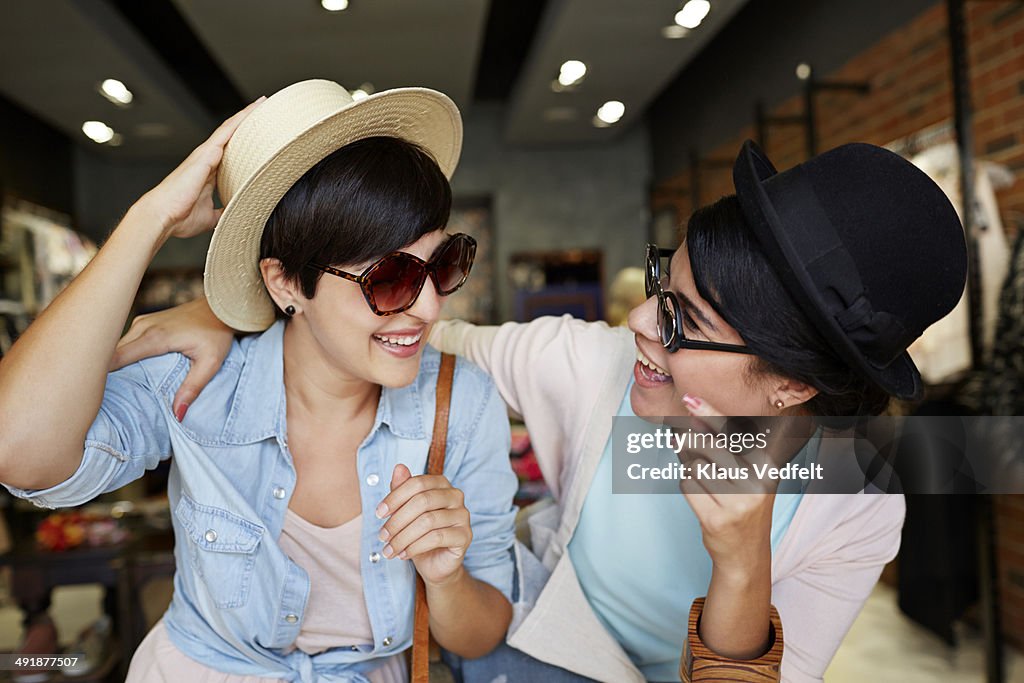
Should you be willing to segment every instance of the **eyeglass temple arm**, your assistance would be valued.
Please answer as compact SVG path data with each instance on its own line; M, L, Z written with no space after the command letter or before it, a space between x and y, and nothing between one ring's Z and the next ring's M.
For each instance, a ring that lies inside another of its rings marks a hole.
M332 267L318 264L310 264L310 266L319 270L356 283L361 283L364 277L350 274Z

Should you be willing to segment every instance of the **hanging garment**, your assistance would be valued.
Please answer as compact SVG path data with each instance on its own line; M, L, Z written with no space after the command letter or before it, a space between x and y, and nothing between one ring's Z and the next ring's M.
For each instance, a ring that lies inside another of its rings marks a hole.
M1020 232L1015 239L1008 272L999 301L999 315L991 357L979 371L973 374L961 392L961 400L980 415L1024 415L1024 232Z
M1009 248L998 209L995 191L1013 183L1013 174L1003 166L987 162L977 162L975 178L975 196L972 213L977 236L977 262L980 268L981 288L981 323L983 348L987 355L992 346L999 309L1000 290L1006 277L1009 259ZM971 367L968 301L966 293L950 314L930 327L909 349L925 381L932 384L951 381L961 377ZM960 189L959 160L956 146L952 143L944 143L924 151L914 157L912 162L927 173L945 192L962 219L964 212Z

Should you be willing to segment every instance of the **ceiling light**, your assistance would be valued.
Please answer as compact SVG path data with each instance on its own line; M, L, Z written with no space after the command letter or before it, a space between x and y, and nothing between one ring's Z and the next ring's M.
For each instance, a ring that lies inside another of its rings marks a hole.
M800 63L796 68L796 75L798 79L803 80L808 80L812 74L812 70L809 64L805 63Z
M332 12L342 11L348 8L349 2L348 0L321 0L322 7L326 10Z
M106 79L99 85L99 92L107 99L113 103L120 106L127 106L133 101L133 93L127 88L123 82L115 79Z
M582 80L587 71L587 67L583 62L576 60L568 60L561 65L558 81L562 86L566 87L577 84Z
M678 39L686 37L689 33L689 29L683 27L677 24L671 24L661 28L661 34L664 38L671 39Z
M112 128L111 128L104 123L99 121L85 121L82 126L82 130L84 134L95 142L101 144L107 143L113 139L115 134Z
M355 90L351 91L352 100L358 101L366 98L370 95L374 94L375 90L373 84L367 82L362 84Z
M597 119L606 124L613 124L619 121L625 112L625 107L623 103L618 101L608 101L601 106L597 112Z
M709 0L689 0L675 16L675 22L680 26L687 29L693 29L697 28L709 12L711 6Z

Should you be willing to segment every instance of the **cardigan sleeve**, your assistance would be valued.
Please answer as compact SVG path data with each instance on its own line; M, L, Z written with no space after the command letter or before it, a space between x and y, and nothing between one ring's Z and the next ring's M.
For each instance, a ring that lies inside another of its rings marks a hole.
M772 585L772 602L777 607L786 636L785 651L782 662L782 680L787 683L806 683L823 681L825 671L846 634L877 582L883 568L898 552L905 513L905 502L902 494L863 494L849 496L857 501L855 510L839 524L829 536L840 543L816 553L804 567Z
M590 323L567 315L560 317L542 317L528 323L506 323L500 326L478 326L460 321L443 321L434 325L429 342L441 351L464 356L492 376L499 393L508 406L526 422L542 474L556 498L561 496L566 459L579 450L576 446L613 358L620 354L623 343L630 344L628 331L609 327L604 323Z

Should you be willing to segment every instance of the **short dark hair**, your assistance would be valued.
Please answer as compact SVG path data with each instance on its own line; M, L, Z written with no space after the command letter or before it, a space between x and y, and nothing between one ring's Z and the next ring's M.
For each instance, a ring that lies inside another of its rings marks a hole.
M435 160L425 150L410 142L392 137L369 137L348 144L329 155L306 172L288 191L275 208L267 222L261 239L260 258L278 258L286 276L299 283L305 298L313 298L322 272L308 266L312 263L338 266L363 263L410 245L424 235L445 227L449 219L452 201L450 184ZM285 315L278 309L278 317Z
M688 221L685 242L698 292L730 326L736 329L757 356L754 373L772 373L794 379L816 388L819 393L804 405L811 415L829 417L876 415L886 410L890 398L888 393L837 355L790 296L760 248L735 195L729 195L695 212Z

